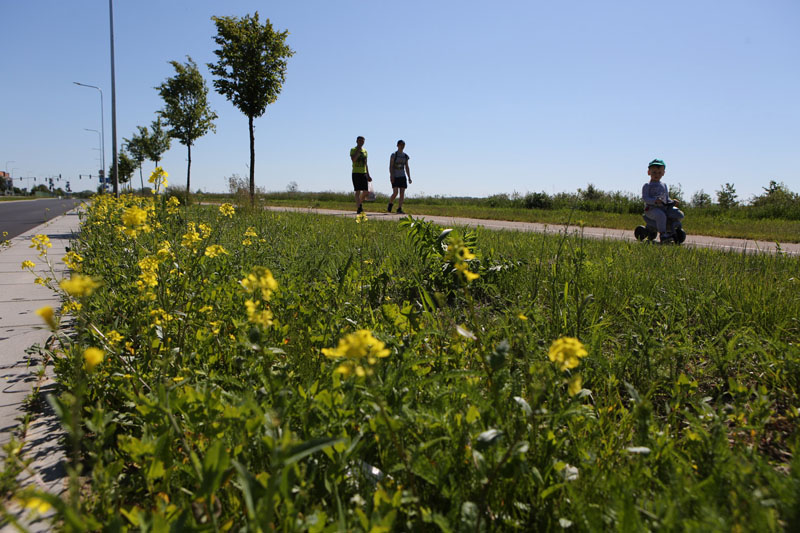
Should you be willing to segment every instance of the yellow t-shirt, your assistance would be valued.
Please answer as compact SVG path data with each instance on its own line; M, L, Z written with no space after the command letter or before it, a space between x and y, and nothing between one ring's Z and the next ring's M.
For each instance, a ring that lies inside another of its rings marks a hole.
M353 162L352 173L367 173L367 151L362 148L361 153ZM355 147L350 150L350 154L351 158L356 153L357 147Z

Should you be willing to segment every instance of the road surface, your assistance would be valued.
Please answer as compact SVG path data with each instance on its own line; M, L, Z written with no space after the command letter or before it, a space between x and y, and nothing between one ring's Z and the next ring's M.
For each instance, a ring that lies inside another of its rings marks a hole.
M0 202L0 241L13 238L29 230L69 211L81 203L83 199L37 199L35 200L5 201ZM7 232L9 234L3 237L3 232Z

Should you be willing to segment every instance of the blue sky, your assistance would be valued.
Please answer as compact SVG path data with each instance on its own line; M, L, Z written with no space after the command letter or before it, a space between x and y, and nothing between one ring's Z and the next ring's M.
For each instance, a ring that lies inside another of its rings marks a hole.
M244 15L257 10L280 30L287 29L293 50L282 95L256 123L256 182L266 190L283 191L293 181L304 191L351 190L348 150L364 134L376 190L389 193L388 160L398 138L406 140L413 180L409 195L484 196L497 193L574 191L591 183L602 190L638 192L646 178L646 163L657 156L667 161L666 183L680 183L687 197L701 188L712 195L727 181L734 184L741 200L760 193L772 178L799 190L800 106L800 2L796 0L588 1L407 1L403 2L198 0L116 0L114 4L118 142L134 133L137 125L149 125L163 104L154 88L175 72L168 62L193 57L208 83L212 108L218 113L217 131L198 140L192 151L192 190L225 191L227 175L249 176L248 119L214 90L205 64L215 60L213 15ZM73 81L100 86L104 94L106 164L111 162L111 92L107 0L0 0L3 34L0 43L0 169L13 171L13 176L69 176L74 191L90 187L76 176L100 169L98 134L84 128L101 130L99 91L73 85ZM175 142L162 162L172 184L185 183L187 148ZM145 178L154 165L145 162Z

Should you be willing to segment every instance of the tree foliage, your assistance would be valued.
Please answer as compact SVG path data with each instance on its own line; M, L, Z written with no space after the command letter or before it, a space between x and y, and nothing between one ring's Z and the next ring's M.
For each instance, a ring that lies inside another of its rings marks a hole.
M190 188L191 148L195 141L210 131L215 131L214 121L217 117L216 113L211 110L208 100L208 88L194 61L187 55L187 63L183 64L176 61L169 62L176 71L175 75L164 82L157 88L161 97L164 101L164 108L158 113L164 120L169 128L168 135L187 147L188 154L187 173L187 195Z
M154 162L157 167L163 155L170 147L171 143L170 136L165 129L160 116L156 120L151 123L150 131L145 144L146 148L146 154L148 159Z
M276 101L284 83L288 59L295 53L286 43L288 31L276 31L268 18L262 26L257 11L252 16L236 17L232 16L212 17L218 31L213 41L220 47L213 52L218 58L217 62L207 64L210 71L216 78L213 82L216 91L227 98L248 118L250 137L250 189L251 203L254 203L255 187L255 164L254 119L263 115L268 105Z
M137 166L137 161L128 154L125 150L121 150L118 154L118 167L117 174L119 183L127 183L130 179ZM117 166L116 162L112 163L111 171L112 175Z
M733 184L726 182L724 186L720 190L716 191L717 201L721 208L727 209L738 205L737 195Z

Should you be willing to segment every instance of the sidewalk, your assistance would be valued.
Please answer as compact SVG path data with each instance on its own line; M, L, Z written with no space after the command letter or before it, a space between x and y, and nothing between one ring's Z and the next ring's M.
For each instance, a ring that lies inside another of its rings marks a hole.
M59 279L67 269L62 261L71 238L78 232L80 225L78 211L74 210L12 239L10 248L0 249L0 446L4 445L14 437L23 443L22 457L32 459L32 463L17 479L25 486L35 486L50 493L59 494L65 490L65 478L63 449L59 441L62 435L59 422L44 397L53 390L52 367L47 366L42 373L42 356L35 351L25 352L33 345L44 345L51 335L35 311L46 305L59 309L62 301L53 291L34 283L35 276L20 266L25 259L36 263L35 273L44 277L52 275L35 249L29 247L33 235L43 234L48 236L52 244L47 254ZM41 406L33 415L25 435L19 435L26 412L25 405L26 399L37 387L40 392ZM9 502L3 502L7 510L12 513L31 531L47 531L51 528L42 520L31 522L22 519L26 514L16 506L9 508ZM0 533L17 530L12 525L0 524ZM5 458L5 452L0 449L0 458Z

